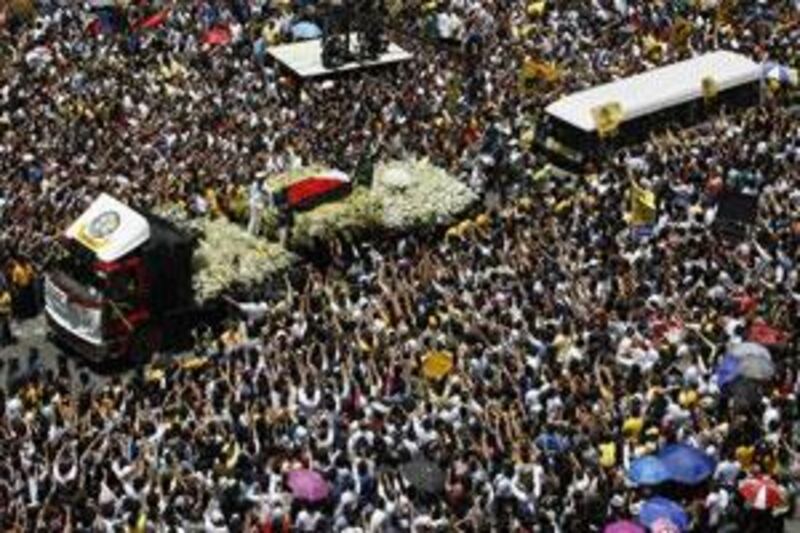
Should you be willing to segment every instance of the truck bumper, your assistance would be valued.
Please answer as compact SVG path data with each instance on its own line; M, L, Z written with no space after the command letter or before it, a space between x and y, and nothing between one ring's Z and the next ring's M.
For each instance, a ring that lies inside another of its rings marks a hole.
M107 341L99 345L90 343L76 336L63 327L50 317L48 313L45 313L47 323L52 339L57 345L86 359L92 362L100 362L118 358L119 356L119 342Z

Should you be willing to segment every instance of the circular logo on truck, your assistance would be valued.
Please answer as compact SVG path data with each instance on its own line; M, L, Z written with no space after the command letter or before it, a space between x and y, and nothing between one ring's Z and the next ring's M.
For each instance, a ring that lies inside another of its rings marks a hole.
M113 211L105 211L93 219L88 225L86 233L91 238L97 240L105 239L117 230L120 225L120 218L119 214Z

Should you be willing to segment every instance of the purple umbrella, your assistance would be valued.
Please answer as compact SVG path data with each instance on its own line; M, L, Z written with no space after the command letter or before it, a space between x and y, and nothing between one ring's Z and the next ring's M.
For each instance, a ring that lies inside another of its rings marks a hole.
M310 503L315 503L325 500L330 492L330 488L326 480L318 472L311 470L296 470L288 473L287 484L291 491L294 498L298 500Z
M634 522L627 520L622 520L606 525L602 533L645 533L645 529L640 525Z

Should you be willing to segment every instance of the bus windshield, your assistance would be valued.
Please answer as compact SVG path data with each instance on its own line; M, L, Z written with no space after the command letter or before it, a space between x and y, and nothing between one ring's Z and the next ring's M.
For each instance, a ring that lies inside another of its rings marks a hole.
M67 288L85 298L94 300L100 297L104 282L98 277L94 267L95 258L92 252L73 241L61 242L56 257L51 266L51 274L57 276L59 282Z

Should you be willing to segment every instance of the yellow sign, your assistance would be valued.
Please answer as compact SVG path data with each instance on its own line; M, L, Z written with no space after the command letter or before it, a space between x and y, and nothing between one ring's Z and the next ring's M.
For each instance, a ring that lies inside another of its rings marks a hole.
M635 226L650 224L655 221L656 213L656 199L655 194L651 191L639 186L635 183L631 185L630 194L630 223Z
M448 374L453 369L453 355L447 351L431 351L423 358L422 371L424 376L431 380L439 380Z
M624 118L624 113L621 104L614 102L605 105L593 108L591 112L598 134L602 137L613 135Z
M716 82L711 76L703 78L702 83L702 91L703 95L706 100L710 100L716 97L719 92L719 88Z
M539 1L533 1L529 3L526 10L528 15L532 17L541 17L544 13L547 6L545 5L547 4L546 0Z
M542 81L546 83L555 83L560 77L560 73L555 64L543 61L538 61L530 58L526 58L521 66L519 74L519 81L521 90L525 91L530 89L532 83L538 81Z
M117 212L109 210L99 214L86 224L82 225L77 233L77 240L94 252L97 252L109 244L110 238L119 227L121 222L120 216Z

